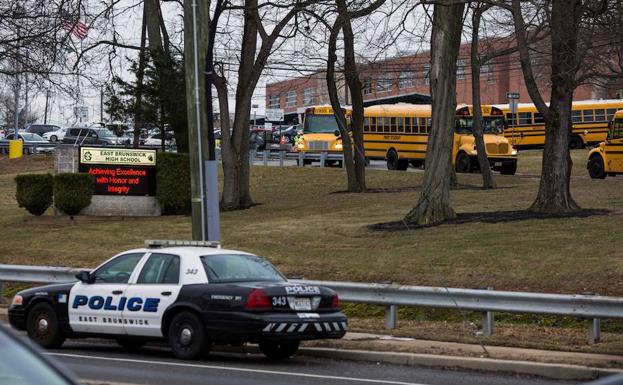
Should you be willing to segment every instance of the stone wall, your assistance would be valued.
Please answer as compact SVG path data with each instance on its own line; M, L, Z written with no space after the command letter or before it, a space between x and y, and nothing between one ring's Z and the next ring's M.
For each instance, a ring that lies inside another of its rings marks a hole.
M162 211L155 196L119 196L93 195L91 204L81 212L81 215L102 216L160 216ZM54 173L75 172L79 172L79 147L71 145L58 145L55 152ZM63 215L56 210L55 210L56 215Z

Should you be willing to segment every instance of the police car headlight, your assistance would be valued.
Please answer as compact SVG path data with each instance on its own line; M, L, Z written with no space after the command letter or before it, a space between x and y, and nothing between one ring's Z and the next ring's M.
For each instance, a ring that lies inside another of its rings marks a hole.
M514 149L511 151L511 155L517 155L517 151L518 150Z
M23 303L23 298L21 295L17 295L13 297L12 304L10 305L15 306L21 306Z

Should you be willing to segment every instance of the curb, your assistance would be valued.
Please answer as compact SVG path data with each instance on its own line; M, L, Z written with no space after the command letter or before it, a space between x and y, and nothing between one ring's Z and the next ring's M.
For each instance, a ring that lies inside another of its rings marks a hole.
M537 376L551 379L566 380L587 380L614 374L622 374L623 370L600 368L576 365L543 363L533 362L469 357L445 356L426 354L420 354L396 352L387 352L356 350L344 350L328 348L301 348L298 354L316 357L358 361L378 362L409 366L416 366L463 369L481 371L511 373Z

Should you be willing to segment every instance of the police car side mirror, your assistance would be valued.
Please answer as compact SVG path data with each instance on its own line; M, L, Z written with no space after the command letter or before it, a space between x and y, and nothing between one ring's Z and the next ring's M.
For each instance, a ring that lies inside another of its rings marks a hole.
M81 271L80 273L76 274L76 276L75 277L80 281L84 283L89 284L93 283L94 279L94 277L92 277L89 271Z

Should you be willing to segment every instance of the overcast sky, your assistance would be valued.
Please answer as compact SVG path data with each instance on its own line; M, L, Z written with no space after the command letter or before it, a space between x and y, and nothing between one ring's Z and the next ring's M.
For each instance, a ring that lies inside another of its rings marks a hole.
M354 26L357 38L359 61L363 62L419 52L428 49L428 36L421 31L426 29L428 20L422 8L419 11L405 15L403 11L395 11L389 20L380 13L369 19L360 21ZM89 110L89 122L100 121L100 85L110 80L110 69L128 80L133 79L127 70L129 64L128 57L135 59L138 51L117 48L116 55L112 59L107 55L91 58L79 66L81 72L89 77L95 84L75 76L66 76L59 80L73 88L72 96L57 92L51 92L48 122L65 125L74 123L73 108L80 105L87 106ZM316 35L321 43L317 44L302 38L292 39L281 45L278 50L271 58L268 67L258 85L252 102L260 106L257 112L260 116L264 112L266 83L281 80L294 78L324 67L326 52L324 35L319 31ZM117 34L117 40L121 43L138 46L140 42L142 9L139 1L123 0L115 7L115 15L111 23L93 25L84 41L73 38L75 45L84 48L103 38L111 39L113 28ZM173 43L182 46L182 8L173 2L163 5L163 11ZM233 62L239 47L239 43L234 34L225 36L220 35L217 44L216 55L224 60ZM29 91L31 110L38 115L42 122L45 102L45 91L37 89L32 83ZM232 113L234 108L233 92L236 84L235 66L231 66L232 71L227 74L230 86L230 107ZM394 41L391 33L395 33L403 27L407 28L409 33L402 33L398 40ZM67 64L74 65L78 53L68 54ZM98 12L98 3L92 2L91 8L87 9L90 15ZM225 20L232 29L237 27L236 18L229 18ZM87 17L82 19L89 25L93 22ZM388 45L389 40L394 44Z

